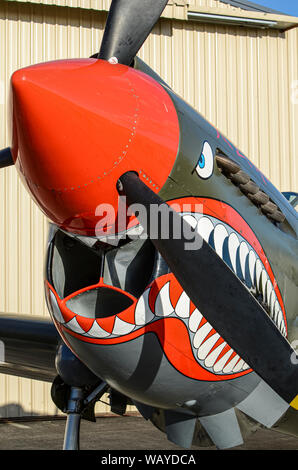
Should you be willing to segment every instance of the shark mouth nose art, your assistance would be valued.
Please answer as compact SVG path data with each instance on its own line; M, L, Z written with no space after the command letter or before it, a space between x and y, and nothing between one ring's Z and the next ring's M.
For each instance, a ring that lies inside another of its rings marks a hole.
M200 380L226 380L248 374L252 371L250 367L224 340L204 317L204 313L192 303L172 273L167 271L152 281L139 298L112 286L104 286L101 279L98 285L85 288L61 299L50 284L48 284L48 296L53 318L62 335L66 332L86 343L99 344L119 344L130 341L149 332L156 334L163 350L170 363L185 376ZM283 335L287 337L287 326L284 306L278 286L268 260L257 238L243 218L231 206L213 199L185 198L169 202L169 204L188 204L189 210L180 212L185 219L212 247L253 294ZM216 286L210 286L210 295L216 295ZM121 310L117 309L117 304L122 305ZM198 213L198 206L204 209Z

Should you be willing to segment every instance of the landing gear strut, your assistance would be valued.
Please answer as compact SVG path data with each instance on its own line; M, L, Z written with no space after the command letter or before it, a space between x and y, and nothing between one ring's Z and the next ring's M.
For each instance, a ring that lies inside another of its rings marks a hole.
M87 409L98 400L99 400L108 387L105 382L102 382L84 399L84 389L80 387L71 387L70 394L66 409L67 417L64 439L63 450L79 450L80 432L80 427L81 419Z
M94 422L96 421L94 412L95 404L109 388L106 382L102 381L99 377L96 376L69 350L65 344L61 344L56 355L56 367L58 374L52 385L51 391L51 395L54 402L59 409L67 414L67 418L64 439L63 450L79 450L80 446L80 424L82 418Z
M67 418L65 432L64 437L63 450L79 450L80 427L81 417L81 403L83 396L83 390L80 388L72 387L70 391L70 397L68 401L66 413L67 413Z

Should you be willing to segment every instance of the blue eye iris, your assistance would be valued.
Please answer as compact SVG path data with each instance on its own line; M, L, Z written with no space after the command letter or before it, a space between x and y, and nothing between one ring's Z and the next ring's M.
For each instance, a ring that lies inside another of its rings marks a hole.
M199 167L202 169L205 167L205 158L203 154L201 154L201 155L198 162Z
M195 169L197 173L200 178L206 180L210 178L213 173L214 163L214 157L212 149L210 145L207 141L205 141L199 158Z

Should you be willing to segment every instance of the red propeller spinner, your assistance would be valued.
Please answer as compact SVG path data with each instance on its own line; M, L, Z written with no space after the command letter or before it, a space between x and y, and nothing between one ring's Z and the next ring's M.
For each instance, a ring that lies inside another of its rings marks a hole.
M93 236L107 234L115 229L115 218L102 227L100 221L102 217L95 212L99 204L112 204L116 213L118 206L118 193L115 186L119 177L127 171L136 171L154 192L158 192L165 182L172 168L177 154L179 142L179 126L176 112L169 96L159 84L145 74L123 65L113 65L103 60L89 59L51 62L28 67L15 72L12 77L13 105L13 141L12 150L13 158L25 184L38 205L50 220L65 230L81 235Z

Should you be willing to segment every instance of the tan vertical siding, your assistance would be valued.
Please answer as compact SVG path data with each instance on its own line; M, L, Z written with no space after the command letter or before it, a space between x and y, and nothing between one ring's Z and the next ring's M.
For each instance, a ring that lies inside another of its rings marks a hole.
M172 57L174 58L172 80L172 87L186 99L200 112L234 142L269 178L281 191L297 190L297 133L298 129L297 118L298 107L293 87L298 75L297 66L298 27L283 33L276 30L258 30L224 26L206 25L173 21Z
M283 33L276 30L259 30L202 24L162 18L140 52L140 57L156 70L174 89L233 141L272 181L281 190L297 190L298 168L298 90L294 90L295 81L298 89L298 27ZM97 51L101 40L106 13L87 11L99 5L106 10L111 2L104 0L83 0L43 1L43 5L37 2L0 2L0 149L9 145L8 102L9 79L14 70L33 63L60 58L87 57ZM47 228L47 222L39 210L30 199L19 180L13 167L0 171L0 311L37 315L47 315L43 291L43 266ZM0 417L28 414L51 414L57 412L50 398L50 385L33 381L0 375ZM190 5L215 8L220 4L217 0L191 0ZM81 8L67 8L51 5L55 3ZM183 2L177 1L175 8L183 8ZM224 3L221 8L232 8Z

